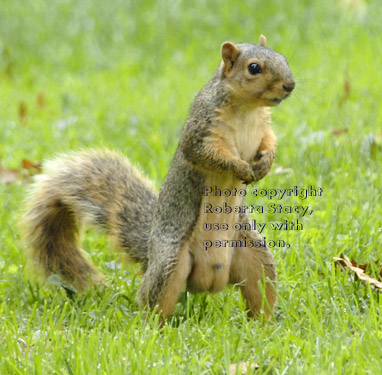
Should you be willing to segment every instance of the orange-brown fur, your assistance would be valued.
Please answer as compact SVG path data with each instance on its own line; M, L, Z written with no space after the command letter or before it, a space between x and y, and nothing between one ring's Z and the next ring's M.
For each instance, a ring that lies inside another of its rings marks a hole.
M56 161L34 186L25 216L26 238L29 243L29 257L43 275L59 274L65 283L71 284L82 292L90 282L97 283L102 280L101 276L79 249L78 238L79 224L89 222L107 231L117 247L125 251L132 260L141 263L144 273L138 296L139 305L158 309L165 317L172 313L179 296L184 287L193 292L218 292L229 283L238 284L251 314L256 315L263 309L267 315L271 314L276 298L274 287L277 281L276 267L270 250L262 243L252 247L228 246L204 250L203 241L252 239L259 242L262 238L255 230L235 231L232 227L234 223L250 223L248 214L218 214L205 212L204 205L220 206L225 202L230 206L240 206L244 204L242 197L232 196L227 198L203 194L204 186L216 186L220 189L245 189L246 185L264 177L272 166L276 149L276 138L270 126L270 107L276 105L289 96L294 87L294 82L284 56L266 48L266 37L260 36L260 45L223 43L221 50L222 62L212 79L199 93L194 100L171 167L158 195L148 181L120 155L107 151L91 151L75 153ZM228 231L206 231L203 226L207 223L226 223ZM256 72L251 71L249 64L255 64Z
M263 302L258 283L267 277L272 279L276 284L276 274L274 262L268 263L272 257L267 249L257 251L247 248L236 248L228 247L203 249L203 240L228 240L239 239L243 236L241 232L227 231L205 231L203 227L204 223L212 223L227 224L231 229L235 222L240 222L239 215L231 214L224 214L204 213L204 205L209 202L213 206L221 206L225 201L228 206L239 206L244 202L240 196L232 197L208 196L203 198L200 207L199 217L192 234L182 249L191 255L187 266L182 262L175 268L175 272L178 276L174 282L180 293L179 283L186 284L189 291L196 292L217 292L223 290L229 282L239 284L244 298L250 311L255 314L259 312ZM238 114L230 107L218 110L217 120L225 125L214 129L207 143L209 153L222 160L226 159L230 161L236 160L249 164L255 162L255 158L259 151L265 152L270 151L275 152L276 140L273 132L270 127L270 118L268 109L262 107L254 109L249 108L247 112ZM205 182L206 186L218 186L220 190L236 188L245 190L245 185L229 172L219 172L209 172ZM274 285L267 283L266 294L268 301L265 305L265 310L268 316L276 299ZM167 315L169 309L163 309L163 314ZM246 238L250 237L252 233L245 233ZM160 300L159 306L167 305Z
M246 184L264 177L269 170L274 160L276 148L276 138L270 127L270 113L268 107L276 105L289 96L294 87L294 83L284 58L277 55L270 57L267 53L245 58L246 52L231 43L224 43L222 47L222 64L211 83L204 88L195 99L170 171L162 188L162 192L177 191L182 184L178 182L191 178L195 179L208 186L216 185L221 189L244 188ZM224 201L229 205L241 205L242 199L238 197L223 198L210 196L202 196L197 209L185 226L178 230L186 232L186 238L176 246L162 237L160 232L154 230L152 252L154 257L144 277L141 289L141 302L164 307L161 296L150 290L161 273L156 266L159 260L158 254L174 254L175 258L186 251L192 256L188 259L190 264L175 261L170 271L163 272L168 276L164 283L174 294L175 290L171 285L176 282L176 289L180 292L179 283L186 285L188 290L196 292L205 291L215 292L223 289L228 282L239 284L248 307L253 314L257 314L262 307L268 316L274 305L276 298L274 288L277 278L276 268L270 250L265 246L237 248L227 247L203 249L203 240L235 240L243 237L261 239L257 231L238 233L231 228L235 221L234 215L204 213L204 204L208 202L214 206L219 205ZM160 209L154 217L162 224L157 228L175 237L179 234L174 229L178 218L170 219L171 205L176 204L180 210L187 210L187 201L192 201L198 193L187 193L181 202L183 206L173 200L171 196L166 195L166 200L159 198ZM230 227L229 231L208 232L203 229L203 223L226 223ZM251 76L246 67L254 62L261 66L262 75ZM215 91L219 81L224 79L224 88L219 92ZM264 284L266 300L264 302L258 282ZM246 214L241 216L240 221L248 222L249 218ZM261 36L260 43L264 49L266 43L265 38ZM164 315L169 314L169 309L162 309ZM213 114L210 103L214 103ZM172 279L173 274L177 275L176 279Z

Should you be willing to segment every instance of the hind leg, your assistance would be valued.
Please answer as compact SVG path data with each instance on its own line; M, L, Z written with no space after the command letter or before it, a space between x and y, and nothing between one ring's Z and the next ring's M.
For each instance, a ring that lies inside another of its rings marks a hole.
M247 307L251 315L257 315L262 308L269 319L272 313L276 300L276 294L275 290L277 279L277 273L274 259L270 250L266 245L254 247L236 247L231 265L230 274L230 283L239 284L243 298L245 299ZM250 240L258 242L262 241L262 236L255 231L244 231L239 234L239 240L243 240L244 236L248 242ZM259 283L263 284L261 287ZM265 301L263 298L265 295Z
M171 315L179 298L180 294L184 288L188 277L191 271L192 259L187 249L183 248L180 252L176 262L167 261L166 264L156 265L156 267L150 267L150 265L143 278L138 297L138 301L141 306L148 306L152 309L156 306L158 306L158 311L165 317Z

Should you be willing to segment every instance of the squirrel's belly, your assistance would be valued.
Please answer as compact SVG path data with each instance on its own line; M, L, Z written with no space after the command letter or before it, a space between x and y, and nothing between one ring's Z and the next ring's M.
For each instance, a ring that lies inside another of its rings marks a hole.
M235 249L233 245L234 241L237 240L239 231L235 230L235 224L239 222L239 214L229 212L229 207L240 206L244 205L243 197L237 195L225 196L222 192L222 196L211 194L203 196L201 204L199 217L192 234L186 245L193 260L192 270L187 282L187 289L192 292L200 292L204 291L217 292L225 288L229 281L229 276L232 257ZM223 190L245 189L244 185L229 173L223 174L209 174L206 179L205 186L215 187L223 192Z

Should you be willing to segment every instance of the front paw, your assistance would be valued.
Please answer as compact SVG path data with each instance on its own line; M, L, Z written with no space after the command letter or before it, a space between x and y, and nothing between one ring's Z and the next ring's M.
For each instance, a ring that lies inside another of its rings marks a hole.
M235 176L245 184L249 184L255 181L256 177L252 167L250 164L242 160L235 166L234 171Z
M273 151L262 151L257 154L255 158L256 162L252 164L252 169L254 173L255 177L255 181L258 181L262 179L270 170L272 165L275 158L275 152Z

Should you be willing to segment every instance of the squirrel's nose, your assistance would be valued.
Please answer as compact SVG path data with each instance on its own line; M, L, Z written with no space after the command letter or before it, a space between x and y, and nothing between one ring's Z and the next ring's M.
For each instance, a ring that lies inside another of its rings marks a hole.
M292 92L295 87L295 82L291 82L293 83L290 83L286 85L284 85L282 86L284 90L285 91L289 93Z

